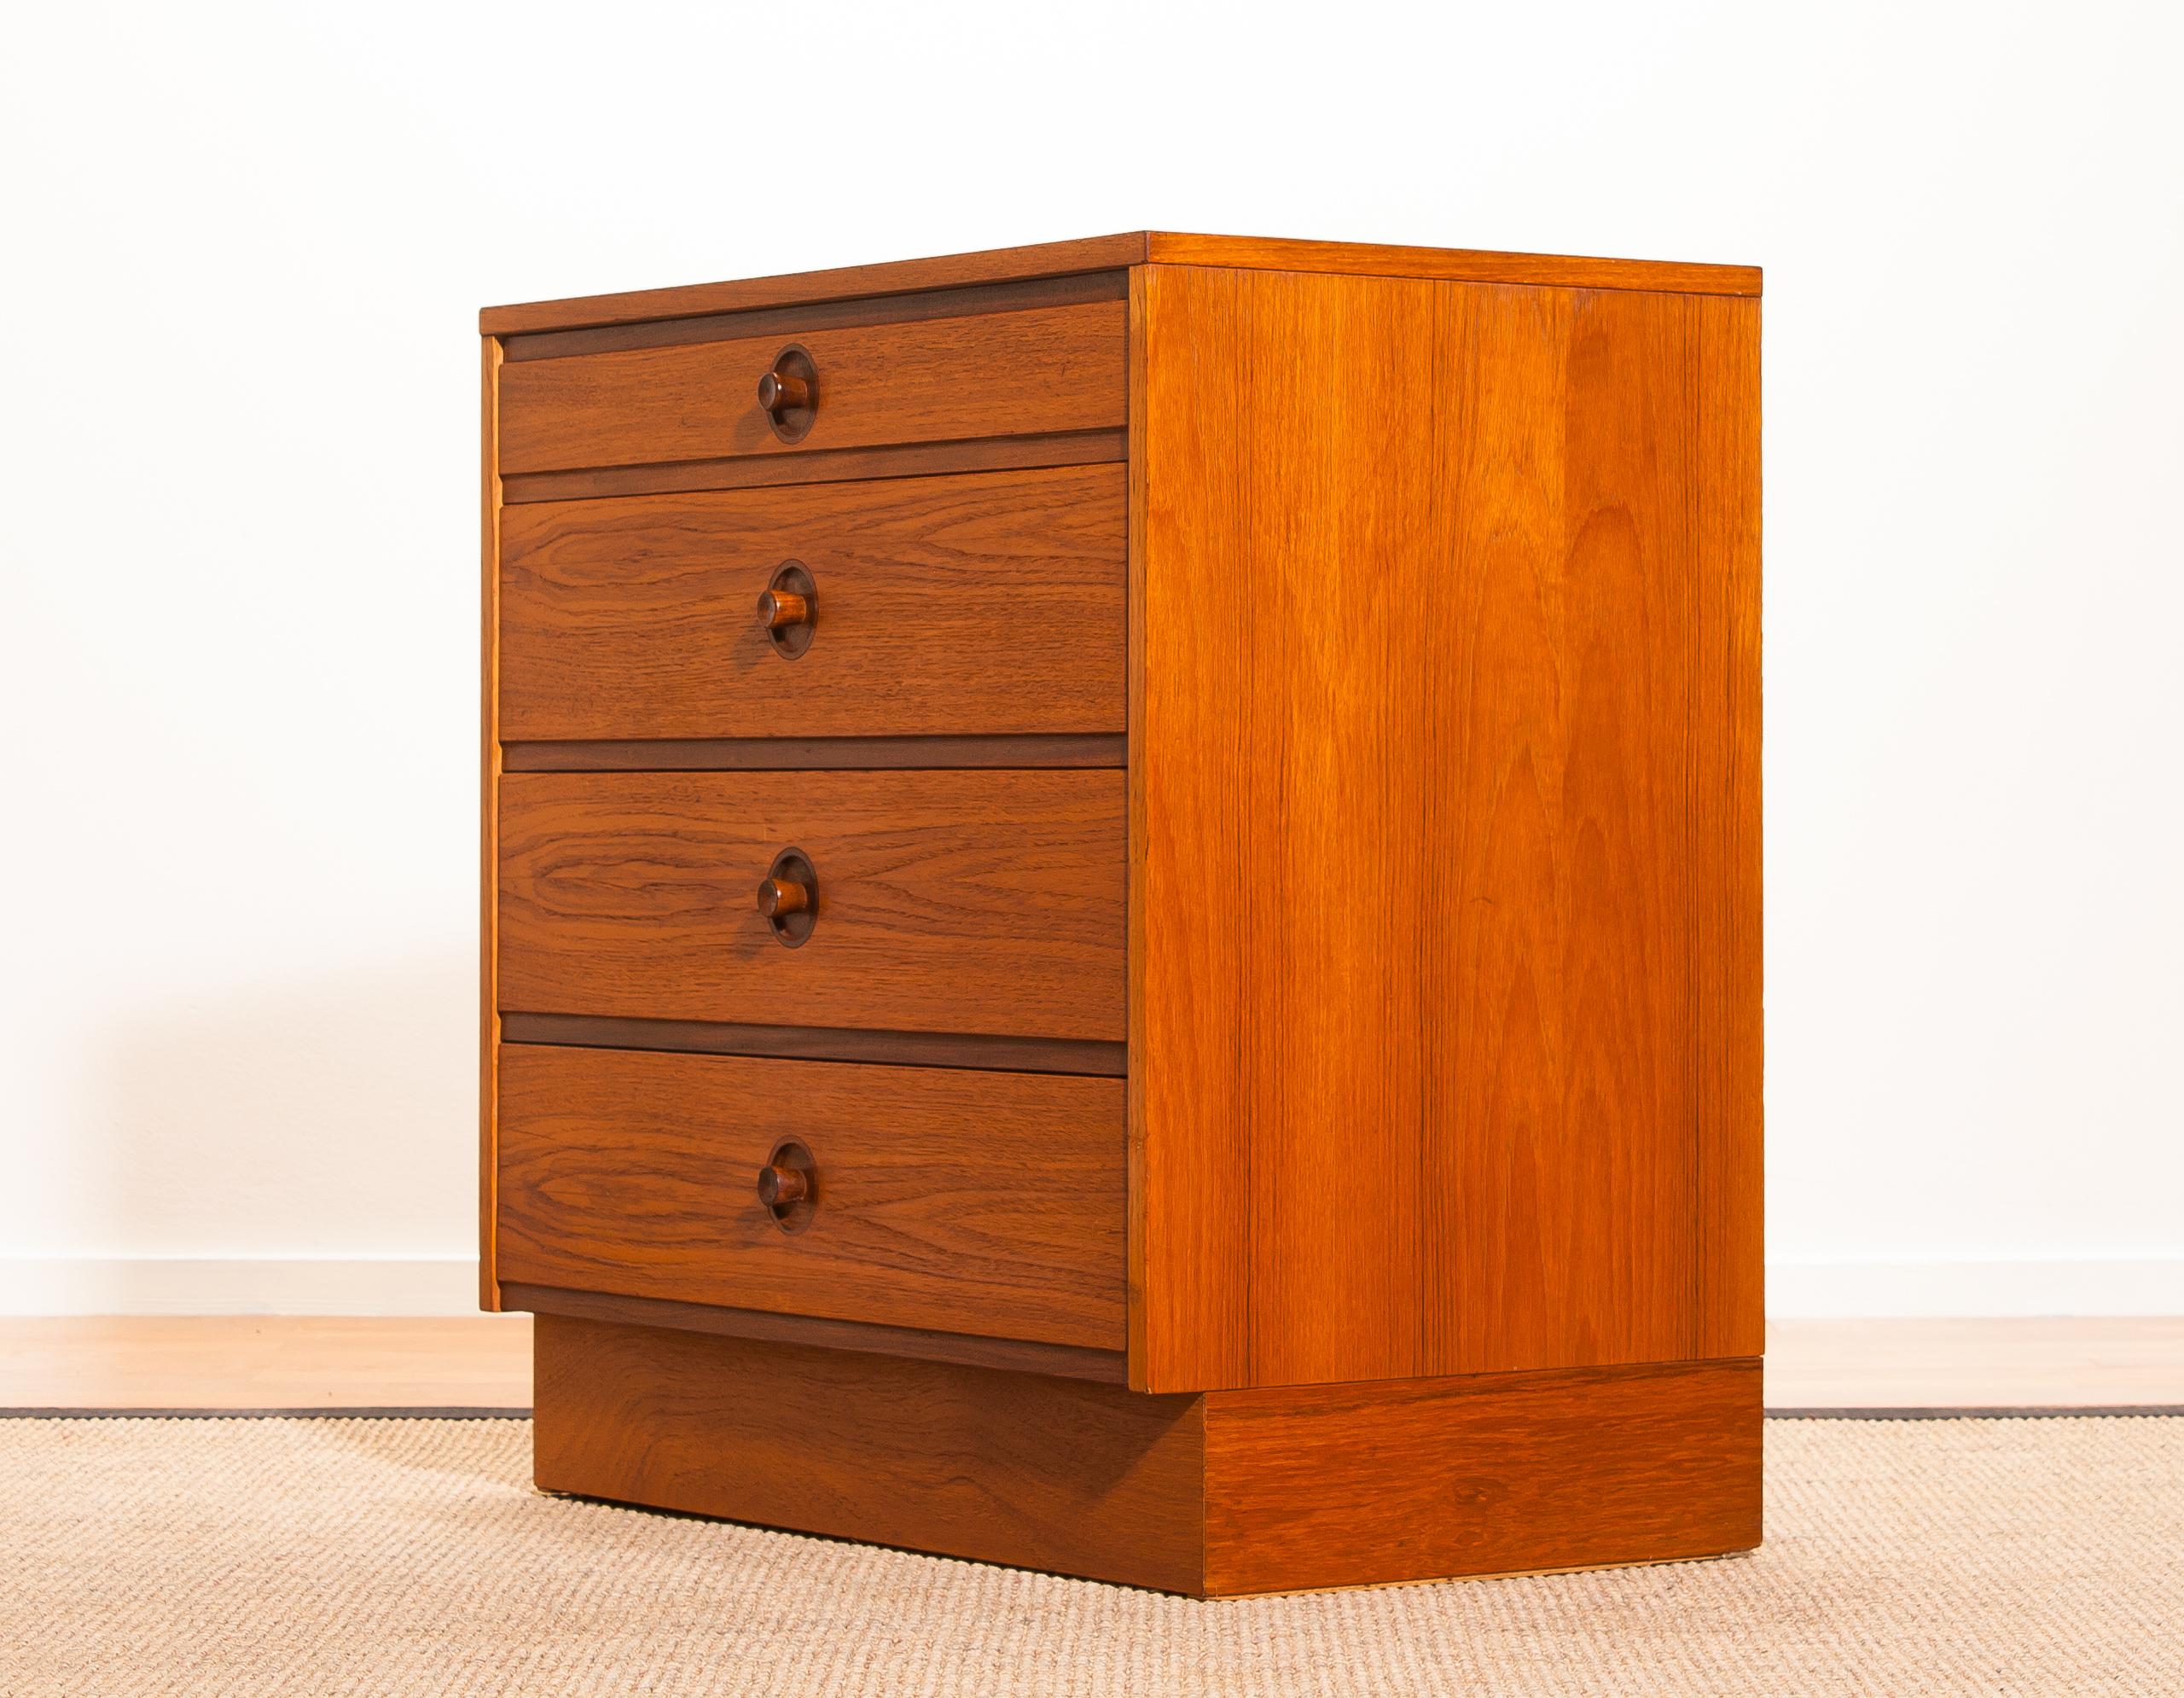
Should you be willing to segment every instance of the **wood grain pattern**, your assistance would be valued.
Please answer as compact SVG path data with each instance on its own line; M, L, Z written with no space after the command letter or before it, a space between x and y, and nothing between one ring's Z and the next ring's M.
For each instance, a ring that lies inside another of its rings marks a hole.
M498 978L502 1010L1121 1041L1124 1035L1124 778L1121 772L1082 770L793 773L508 773L502 781ZM793 844L811 858L821 883L816 929L803 947L781 948L754 908L754 889L777 852Z
M893 1356L1119 1385L1127 1383L1126 1354L1120 1351L749 1309L526 1284L511 1280L502 1287L507 1308L624 1324L710 1333L725 1336Z
M495 1250L495 1137L496 1067L499 1032L495 976L497 955L496 931L498 796L501 747L498 720L500 695L498 571L502 504L497 464L497 387L503 354L498 340L487 337L481 345L481 705L479 944L479 1305L487 1312L500 1309Z
M1145 552L1149 508L1146 455L1140 447L1128 459L1127 733L1128 901L1126 906L1126 1057L1139 1058L1135 1065L1126 1064L1128 1352L1131 1387L1142 1391L1153 1384L1152 1338L1179 1312L1201 1322L1228 1303L1240 1313L1240 1289L1217 1275L1206 1300L1195 1311L1175 1302L1179 1294L1170 1284L1165 1313L1157 1320L1147 1297L1148 1271L1160 1264L1147 1258L1146 1199L1157 1183L1170 1211L1188 1206L1180 1187L1192 1146L1182 1138L1170 1141L1161 1180L1152 1179L1145 1140L1147 1120L1143 1063L1149 1044L1144 992L1149 944L1144 867L1150 852L1144 766L1147 590ZM1145 444L1147 387L1147 267L1136 266L1130 273L1129 440Z
M1129 267L1146 259L1145 234L1139 232L932 258L485 308L479 314L480 334L501 336L922 291L1008 282Z
M479 317L481 334L506 336L938 289L990 285L1161 263L1301 271L1358 272L1476 282L1757 296L1762 281L1758 267L1499 253L1489 251L1143 231L930 259L484 309Z
M1709 1556L1751 1549L1761 1543L1761 1376L1757 1362L1740 1361L1211 1393L1205 1399L1206 1592L1228 1595Z
M1124 1346L1124 1090L1112 1079L509 1044L501 1059L499 1250L502 1278L531 1284L1108 1349ZM793 1137L818 1161L818 1203L805 1229L785 1233L756 1198L753 1180L778 1143Z
M1161 1397L1041 1375L546 1316L537 1320L536 1439L539 1486L1211 1596L1711 1556L1752 1548L1760 1539L1758 1366L1736 1362Z
M1151 264L1569 288L1756 297L1763 287L1761 269L1754 266L1626 259L1351 242L1148 232L1146 259Z
M741 456L764 456L885 445L1113 428L1123 426L1125 310L1122 302L1101 302L916 323L816 329L789 339L782 334L507 364L501 376L500 472L512 474ZM819 404L810 433L792 444L780 440L756 399L756 387L788 339L806 348L819 369Z
M1021 282L825 301L805 301L791 305L653 320L634 323L516 336L504 340L504 358L510 362L774 334L789 338L813 329L919 322L923 320L1127 298L1127 271L1117 270Z
M502 480L502 502L509 507L538 502L688 492L716 489L776 488L803 485L1121 462L1128 453L1124 430L1115 429L992 438L972 441L896 445L742 458L716 458L671 463L517 474Z
M1692 678L1696 698L1718 709L1694 723L1693 879L1698 893L1692 962L1699 1006L1716 1015L1698 1023L1698 1183L1701 1355L1755 1356L1764 1349L1763 935L1761 633L1760 305L1756 301L1693 300L1687 304L1696 358L1698 456L1705 474L1695 505L1696 542L1704 569L1698 585Z
M1476 420L1445 419L1428 454L1453 475L1458 573L1414 654L1428 698L1447 704L1414 818L1444 856L1421 867L1438 927L1421 955L1422 1053L1443 1057L1420 1126L1428 1205L1421 1220L1422 1357L1438 1371L1671 1360L1698 1356L1705 1307L1697 1245L1695 1044L1711 1013L1699 1006L1692 951L1700 895L1693 878L1694 741L1723 709L1693 689L1693 605L1705 577L1689 513L1709 474L1698 462L1685 302L1663 294L1484 292L1467 286L1441 324L1456 332Z
M540 1316L536 1324L535 1475L540 1487L1181 1591L1196 1590L1200 1579L1199 1412L1197 1399L1147 1398L1116 1387L967 1367Z
M1125 474L1120 465L537 505L513 509L502 522L501 723L506 740L989 735L1123 731L1125 720ZM786 559L799 561L818 584L818 616L809 649L785 660L754 618L754 600Z
M1699 603L1731 570L1693 520L1716 468L1698 410L1751 399L1703 381L1687 304L1677 296L1153 266L1143 274L1143 625L1135 634L1132 764L1144 841L1132 860L1132 910L1183 919L1146 929L1132 963L1141 1279L1133 1382L1164 1391L1679 1359L1698 1355L1729 1294L1699 1248L1699 1163L1742 1160L1757 1125L1702 1128L1698 1051L1732 1020L1729 986L1698 964L1706 834L1725 819L1698 805L1699 747L1722 736L1722 672L1695 668ZM1740 1289L1755 1237L1720 1236ZM1729 1186L1722 1216L1754 1206L1756 1191Z

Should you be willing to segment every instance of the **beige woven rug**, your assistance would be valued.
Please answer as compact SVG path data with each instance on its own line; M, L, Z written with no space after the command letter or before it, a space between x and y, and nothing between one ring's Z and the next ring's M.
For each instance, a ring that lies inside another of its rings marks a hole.
M508 1420L0 1420L0 1691L9 1695L376 1694L2184 1694L2184 1417L1769 1422L1768 1546L1751 1558L1582 1574L1210 1603L534 1494L528 1486L528 1424Z

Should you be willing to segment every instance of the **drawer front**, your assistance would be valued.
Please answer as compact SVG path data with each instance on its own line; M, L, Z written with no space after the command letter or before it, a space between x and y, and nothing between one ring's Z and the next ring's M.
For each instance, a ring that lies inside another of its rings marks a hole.
M507 474L1122 427L1126 423L1126 303L1102 301L949 319L830 329L508 363L499 370L499 467ZM786 439L759 400L759 384L792 346L810 357L814 404L794 416L794 439Z
M507 1044L500 1060L497 1255L501 1279L580 1290L1118 1350L1125 1341L1125 1126L1121 1080ZM789 1230L758 1198L758 1178L780 1145L793 1140L811 1156L809 1201L785 1208Z
M508 741L1123 732L1126 724L1126 480L1121 465L1101 466L514 506L503 514L501 578L501 732ZM769 632L757 604L789 561L810 579L810 616Z
M497 986L503 1011L1119 1041L1124 1039L1125 780L1121 770L509 773L501 780ZM786 946L775 927L796 933L802 916L768 919L757 896L781 853L793 847L809 859L816 893L808 937Z

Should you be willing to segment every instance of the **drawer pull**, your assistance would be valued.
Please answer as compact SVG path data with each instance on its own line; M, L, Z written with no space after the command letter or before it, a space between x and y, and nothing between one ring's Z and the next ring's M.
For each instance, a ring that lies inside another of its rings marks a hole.
M806 1175L798 1168L768 1166L760 1173L758 1183L758 1193L761 1201L770 1208L778 1209L805 1200L810 1187Z
M815 362L804 348L793 344L776 356L771 369L759 379L758 388L759 404L769 417L776 437L785 442L799 441L809 430L815 418L819 396Z
M810 623L809 598L786 590L770 590L760 594L758 607L759 616L768 630L776 631L786 626Z
M804 379L790 371L770 371L760 379L758 393L762 407L770 413L775 414L792 410L808 408L810 402L810 386Z
M801 562L793 560L783 562L758 599L758 622L778 654L793 660L809 648L815 631L817 612L816 583Z
M770 919L779 919L786 916L806 911L810 906L808 886L770 878L762 884L759 897L760 911Z
M816 1160L808 1148L794 1139L778 1143L758 1173L756 1188L758 1200L784 1230L794 1232L808 1224L817 1202Z
M794 948L808 938L815 924L818 898L815 869L801 851L791 848L779 853L757 889L757 908L780 942Z

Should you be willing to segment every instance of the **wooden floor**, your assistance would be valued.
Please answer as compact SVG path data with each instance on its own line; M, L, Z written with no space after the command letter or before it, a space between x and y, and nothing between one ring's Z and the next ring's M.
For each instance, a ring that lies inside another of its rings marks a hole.
M480 1316L444 1318L219 1317L0 1318L0 1408L183 1409L524 1408L531 1404L529 1317ZM1978 1407L2184 1406L2184 1317L2149 1319L1799 1321L1770 1324L1766 1402L1776 1409Z
M527 1408L531 1401L531 1329L529 1316L479 1316L432 1318L213 1317L0 1318L0 1408L320 1409L398 1407Z
M2150 1318L1928 1319L1777 1322L1769 1323L1765 1400L1770 1409L1953 1407L2184 1406L2184 1317Z

